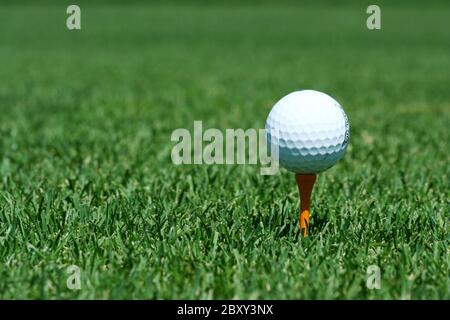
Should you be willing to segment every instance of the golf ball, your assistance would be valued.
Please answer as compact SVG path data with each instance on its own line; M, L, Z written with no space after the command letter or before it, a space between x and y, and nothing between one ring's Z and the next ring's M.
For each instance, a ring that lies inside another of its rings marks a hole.
M296 173L308 174L321 172L333 166L345 153L349 140L349 123L346 115L340 104L327 94L312 90L303 90L290 93L275 104L269 114L266 123L267 144L269 148L278 148L279 164L287 169Z

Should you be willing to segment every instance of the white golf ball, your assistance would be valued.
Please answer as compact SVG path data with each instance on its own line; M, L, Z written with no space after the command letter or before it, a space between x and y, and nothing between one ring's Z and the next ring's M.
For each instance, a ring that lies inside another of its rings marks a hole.
M287 169L296 173L308 174L321 172L333 166L345 153L349 140L349 123L346 115L339 103L327 94L312 90L303 90L290 93L275 104L268 116L266 123L267 142L269 147L278 148L279 164Z

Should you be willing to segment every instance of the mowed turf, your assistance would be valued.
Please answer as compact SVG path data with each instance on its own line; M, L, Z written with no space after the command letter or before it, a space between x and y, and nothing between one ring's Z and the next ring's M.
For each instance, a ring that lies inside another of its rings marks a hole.
M450 52L449 5L444 3L382 2L382 31L369 31L366 27L367 3L303 5L290 2L276 4L187 2L165 4L95 5L82 1L82 31L68 31L65 26L66 4L2 4L0 12L0 298L109 298L168 299L172 298L311 299L449 299L449 202ZM202 120L204 128L263 128L268 113L276 101L291 91L307 88L323 91L335 97L345 108L351 125L350 145L344 158L336 166L319 176L313 195L311 238L304 240L298 235L298 193L293 174L284 170L273 176L260 176L259 166L217 165L174 166L170 160L172 131L177 128L193 129L193 120ZM81 290L67 289L67 267L76 264L81 269ZM366 288L368 266L375 265L381 269L381 288L377 291Z

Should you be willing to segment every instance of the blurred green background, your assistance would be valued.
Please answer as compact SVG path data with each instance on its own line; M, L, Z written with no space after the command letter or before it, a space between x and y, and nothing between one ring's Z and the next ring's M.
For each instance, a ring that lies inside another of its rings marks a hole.
M130 2L80 1L82 30L72 31L66 29L66 8L71 3L64 1L2 1L0 8L0 298L130 298L353 299L449 299L448 249L450 85L450 3L443 1L380 1L382 30L370 31L366 27L368 1L327 2L299 1L134 1ZM308 88L326 92L341 102L350 120L351 134L347 154L335 167L320 175L314 191L312 214L312 236L307 242L298 237L298 195L293 175L284 170L275 176L260 176L258 166L174 166L170 159L172 131L177 128L193 129L193 120L202 120L204 128L263 128L268 113L276 101L291 91ZM381 290L369 290L366 286L368 265L378 265L381 270ZM67 266L76 264L81 270L81 291L67 289Z

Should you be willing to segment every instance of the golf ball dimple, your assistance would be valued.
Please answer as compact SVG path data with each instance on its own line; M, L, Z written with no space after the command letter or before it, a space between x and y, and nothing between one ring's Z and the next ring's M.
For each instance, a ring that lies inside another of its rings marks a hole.
M266 123L266 130L268 146L278 148L279 164L292 172L305 174L321 172L333 166L344 155L349 139L349 122L344 110L336 100L324 93L312 90L303 90L290 93L275 104L268 116Z

